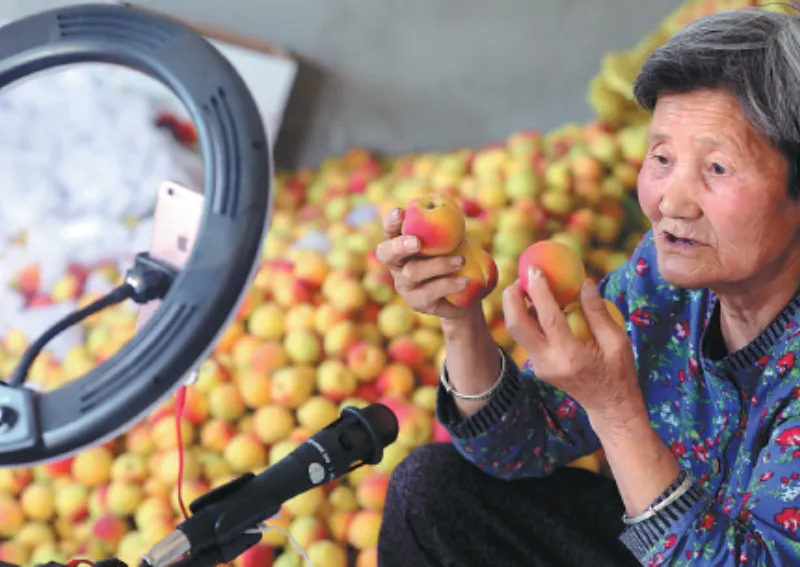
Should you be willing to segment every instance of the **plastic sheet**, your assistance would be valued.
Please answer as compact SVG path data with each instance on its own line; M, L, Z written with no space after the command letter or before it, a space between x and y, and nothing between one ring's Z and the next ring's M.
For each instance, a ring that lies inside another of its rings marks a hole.
M363 224L379 219L379 210L374 204L370 204L360 204L352 208L349 212L346 218L346 221L349 226L358 227Z
M322 254L327 254L331 252L333 245L330 237L325 231L319 230L313 230L306 233L294 243L293 248L300 250L309 250L321 253Z
M74 263L89 267L111 262L125 269L136 252L148 249L158 185L166 179L196 185L202 182L202 159L173 140L169 132L154 127L154 119L162 105L141 95L141 91L125 88L125 75L140 83L143 77L128 69L99 64L83 64L33 76L0 92L0 186L4 198L0 205L0 336L13 327L33 338L75 305L64 304L25 310L23 298L10 286L22 268L35 264L39 269L39 290L47 293ZM61 351L77 339L67 336L55 346ZM28 234L23 245L11 240L21 234ZM93 278L92 286L100 286L100 278ZM164 88L165 99L175 96Z

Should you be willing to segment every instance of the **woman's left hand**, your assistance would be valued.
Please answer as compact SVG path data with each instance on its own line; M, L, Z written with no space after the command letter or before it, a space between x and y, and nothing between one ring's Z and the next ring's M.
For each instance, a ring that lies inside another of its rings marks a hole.
M640 390L632 346L626 332L614 322L593 281L587 279L581 290L580 300L585 319L593 336L588 342L582 342L572 332L564 312L555 299L541 271L534 267L529 278L528 296L531 300L533 315L526 304L520 281L515 282L503 292L503 308L506 327L511 336L526 350L536 377L567 393L585 409L592 419L628 420L645 411L643 398Z

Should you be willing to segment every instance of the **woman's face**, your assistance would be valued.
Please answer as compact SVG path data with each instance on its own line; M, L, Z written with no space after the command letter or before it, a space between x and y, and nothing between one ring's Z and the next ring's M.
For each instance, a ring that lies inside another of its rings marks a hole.
M638 177L639 200L643 210L652 223L660 272L669 283L682 287L719 289L740 284L754 284L791 268L800 277L800 248L798 238L800 223L800 205L787 195L787 166L781 154L749 124L735 98L724 91L706 90L659 96L651 123L648 154Z

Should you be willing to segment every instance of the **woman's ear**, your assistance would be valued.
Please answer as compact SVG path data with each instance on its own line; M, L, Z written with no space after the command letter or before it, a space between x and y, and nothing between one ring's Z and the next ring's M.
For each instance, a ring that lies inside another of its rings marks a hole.
M786 142L779 145L778 149L785 159L787 165L786 184L786 189L790 198L799 203L800 203L800 144Z

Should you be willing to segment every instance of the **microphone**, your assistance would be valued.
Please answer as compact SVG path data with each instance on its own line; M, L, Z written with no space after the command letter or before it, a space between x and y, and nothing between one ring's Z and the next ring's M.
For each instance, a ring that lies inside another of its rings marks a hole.
M339 418L308 439L290 454L260 474L248 473L200 497L190 505L192 515L142 557L141 567L165 567L172 565L199 567L216 565L229 562L261 540L259 525L279 512L282 503L317 486L325 484L365 464L377 464L383 458L383 449L396 440L399 428L397 418L387 406L375 403L360 410L354 407L344 407Z

